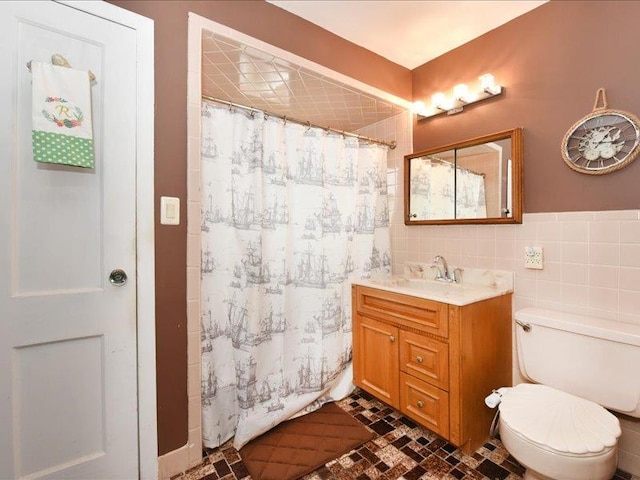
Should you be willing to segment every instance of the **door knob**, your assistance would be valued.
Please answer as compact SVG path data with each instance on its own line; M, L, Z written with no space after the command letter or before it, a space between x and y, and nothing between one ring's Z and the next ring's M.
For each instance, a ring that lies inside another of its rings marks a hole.
M395 343L395 336L391 335L389 337L389 341L393 343L394 341Z
M422 408L424 407L424 403L420 400L418 400L417 403L418 408Z
M416 362L418 363L422 363L423 361L423 357L421 356L417 356L416 358Z
M109 276L109 281L112 285L117 286L122 286L126 283L128 278L126 272L121 269L114 269Z

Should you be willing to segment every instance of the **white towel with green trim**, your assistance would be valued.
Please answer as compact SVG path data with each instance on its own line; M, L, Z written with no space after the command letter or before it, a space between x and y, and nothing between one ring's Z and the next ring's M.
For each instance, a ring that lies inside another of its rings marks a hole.
M40 62L32 62L32 138L34 161L68 165L87 168L94 168L94 154L91 109L91 90L88 71L81 71Z

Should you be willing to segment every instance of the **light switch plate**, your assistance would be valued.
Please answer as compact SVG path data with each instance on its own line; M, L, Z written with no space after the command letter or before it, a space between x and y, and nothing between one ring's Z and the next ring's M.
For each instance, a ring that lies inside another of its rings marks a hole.
M177 197L169 197L161 196L161 216L160 223L164 225L180 225L180 199Z
M526 246L525 249L525 268L530 269L536 269L543 270L543 248L536 246Z

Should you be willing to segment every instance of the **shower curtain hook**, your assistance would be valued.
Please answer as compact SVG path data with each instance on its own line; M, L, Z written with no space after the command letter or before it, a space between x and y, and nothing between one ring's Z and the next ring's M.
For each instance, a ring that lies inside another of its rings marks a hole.
M308 121L306 122L307 130L308 132L311 128L311 124L310 121Z
M328 135L329 135L331 131L329 126L328 126L326 127L325 128L325 134Z
M285 127L287 123L287 116L285 115L283 115L283 120Z

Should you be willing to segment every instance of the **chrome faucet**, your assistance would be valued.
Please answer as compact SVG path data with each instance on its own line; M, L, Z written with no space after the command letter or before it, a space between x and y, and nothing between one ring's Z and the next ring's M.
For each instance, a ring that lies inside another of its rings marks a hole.
M452 282L453 280L450 274L447 262L445 258L440 255L436 255L433 260L434 265L431 266L437 270L435 280L439 281ZM438 267L438 263L442 263L443 268L441 272L440 268Z

